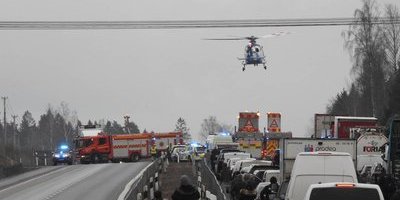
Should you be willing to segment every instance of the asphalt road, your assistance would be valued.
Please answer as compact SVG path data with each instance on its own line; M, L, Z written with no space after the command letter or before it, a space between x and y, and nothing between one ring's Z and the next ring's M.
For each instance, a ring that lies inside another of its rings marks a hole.
M116 200L124 189L126 184L136 176L144 168L150 163L148 162L139 162L137 163L115 163L101 164L79 165L47 167L43 172L37 174L29 175L24 174L0 181L0 186L3 185L0 189L0 199L5 200L95 200Z

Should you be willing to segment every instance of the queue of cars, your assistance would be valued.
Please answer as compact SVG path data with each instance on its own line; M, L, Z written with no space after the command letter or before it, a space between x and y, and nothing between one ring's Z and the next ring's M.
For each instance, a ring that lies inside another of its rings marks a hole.
M247 189L243 182L251 180L253 185L252 187L255 197L249 199L264 200L315 200L319 199L332 200L362 199L375 200L384 200L383 195L381 190L378 185L359 183L356 170L352 158L349 153L333 152L302 152L297 155L289 178L287 177L281 177L281 172L278 166L271 161L265 160L257 160L253 158L247 153L234 149L219 150L214 162L212 161L214 172L216 176L222 183L230 185L227 190L233 200L238 200L241 195L243 188ZM270 188L272 179L276 180L279 188L273 191ZM371 171L373 167L378 171L380 166L372 166L368 169L364 169ZM266 196L264 192L266 188L269 190Z

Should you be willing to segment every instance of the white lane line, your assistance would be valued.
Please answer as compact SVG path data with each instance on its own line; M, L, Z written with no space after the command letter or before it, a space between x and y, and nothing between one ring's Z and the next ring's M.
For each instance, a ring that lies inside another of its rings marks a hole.
M62 168L55 170L54 170L49 173L45 173L39 176L37 176L34 178L26 180L11 186L0 190L0 192L6 191L7 190L12 189L23 184L28 183L32 181L36 180L45 176L47 176L55 173L61 171L68 169L70 167L62 167Z
M119 196L117 200L125 200L127 194L131 188L134 182L135 183L142 175L143 177L143 173L154 163L152 162L149 164L142 170L140 172L137 176L127 183L124 189L120 195Z

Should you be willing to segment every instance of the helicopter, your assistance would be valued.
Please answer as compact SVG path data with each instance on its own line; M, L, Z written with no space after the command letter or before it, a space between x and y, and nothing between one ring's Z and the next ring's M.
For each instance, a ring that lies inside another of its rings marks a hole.
M265 70L267 69L266 60L266 56L264 55L263 46L257 43L256 40L262 38L267 38L279 36L291 33L289 32L285 32L281 31L276 33L266 35L258 37L256 36L239 37L225 38L217 38L205 39L208 40L249 40L249 42L245 47L244 57L242 58L238 58L238 60L242 61L242 71L245 71L246 67L246 65L255 65L253 66L263 65L263 66Z

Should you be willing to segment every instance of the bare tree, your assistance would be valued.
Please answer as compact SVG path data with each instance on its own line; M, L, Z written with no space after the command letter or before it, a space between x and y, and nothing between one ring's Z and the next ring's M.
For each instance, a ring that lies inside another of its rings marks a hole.
M62 116L65 121L65 122L63 125L63 132L65 141L68 143L69 139L73 137L74 129L76 126L78 119L76 111L71 111L68 104L65 102L61 102L60 106L57 112Z
M200 134L204 140L205 139L209 136L207 135L214 135L221 131L221 126L217 121L216 117L214 116L209 116L208 118L204 119L202 124L201 125L201 130Z
M389 69L391 74L395 73L399 69L400 61L400 26L399 22L400 18L399 10L395 5L389 4L390 5L386 5L386 8L385 17L389 19L389 24L384 25L384 36L386 51L386 57L389 63L390 68Z
M354 25L351 25L348 31L344 32L343 36L345 37L345 47L349 49L354 59L353 72L356 76L357 85L361 93L361 98L365 100L363 106L364 112L361 112L362 114L379 117L383 116L384 104L384 95L385 67L386 60L382 27L379 25L372 22L378 21L379 17L378 5L372 0L364 0L362 9L356 9L354 16Z

